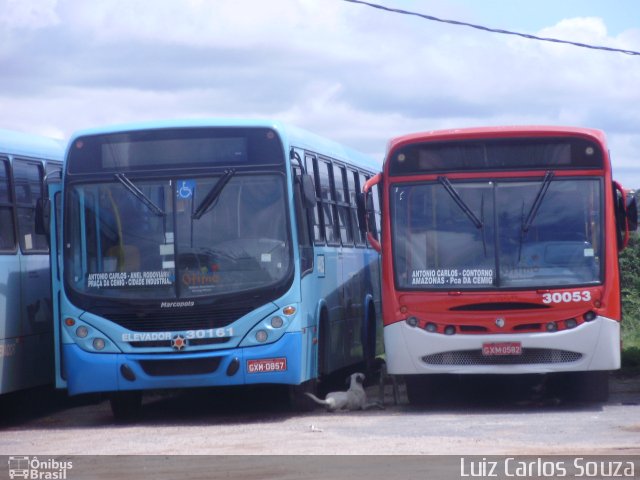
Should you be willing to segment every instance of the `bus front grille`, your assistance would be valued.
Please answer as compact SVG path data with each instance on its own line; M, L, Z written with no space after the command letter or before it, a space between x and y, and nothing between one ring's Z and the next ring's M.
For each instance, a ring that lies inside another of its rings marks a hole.
M139 362L141 367L146 374L150 376L170 376L193 375L210 374L216 371L221 361L221 357L214 357L210 358L182 359L160 360L143 360Z
M428 365L448 366L487 365L512 365L535 364L555 364L576 362L582 358L582 354L575 352L553 349L528 348L523 350L521 355L497 355L491 356L483 355L482 350L470 350L446 352L428 355L421 358Z

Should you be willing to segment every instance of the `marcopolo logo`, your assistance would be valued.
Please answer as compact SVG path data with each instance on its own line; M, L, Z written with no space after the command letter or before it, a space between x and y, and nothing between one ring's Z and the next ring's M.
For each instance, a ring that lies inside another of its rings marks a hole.
M67 471L73 468L72 461L62 461L50 458L44 459L38 459L38 457L18 456L10 456L8 460L9 477L12 479L17 478L44 480L64 480L68 478Z

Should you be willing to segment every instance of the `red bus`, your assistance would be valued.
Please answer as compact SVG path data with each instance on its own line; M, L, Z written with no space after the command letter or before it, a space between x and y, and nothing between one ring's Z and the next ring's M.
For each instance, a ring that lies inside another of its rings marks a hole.
M417 133L396 138L390 141L382 172L366 182L360 204L360 215L373 203L369 191L377 184L382 208L382 226L379 238L369 214L369 242L382 252L384 338L388 373L405 376L410 403L424 403L438 389L445 374L532 374L555 373L561 384L575 386L584 400L601 401L608 395L608 371L620 368L621 318L618 253L625 245L631 228L637 228L637 207L627 202L623 189L612 180L609 152L603 132L591 129L566 127L491 127Z

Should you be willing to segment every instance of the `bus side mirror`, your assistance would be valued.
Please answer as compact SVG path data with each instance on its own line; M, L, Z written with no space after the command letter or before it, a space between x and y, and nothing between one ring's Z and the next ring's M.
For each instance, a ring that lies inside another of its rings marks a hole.
M638 227L638 211L636 195L632 194L627 197L626 209L627 223L629 231L636 231Z
M51 202L48 196L50 184L60 183L62 180L62 170L56 170L47 174L42 181L42 191L45 196L38 199L36 203L35 216L35 233L38 234L45 235L47 239L47 242L50 246L50 232L51 210Z
M35 234L46 235L48 243L49 241L50 228L51 212L51 203L49 198L39 198L36 203L35 216Z
M316 206L316 194L314 182L312 177L307 174L302 174L301 177L302 193L304 206L309 209Z

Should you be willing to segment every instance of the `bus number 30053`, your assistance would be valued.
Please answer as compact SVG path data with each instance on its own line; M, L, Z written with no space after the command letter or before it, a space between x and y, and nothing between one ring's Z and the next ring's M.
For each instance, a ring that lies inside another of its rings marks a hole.
M575 291L573 292L565 292L543 293L542 300L544 304L558 303L583 302L587 302L591 300L591 291Z

